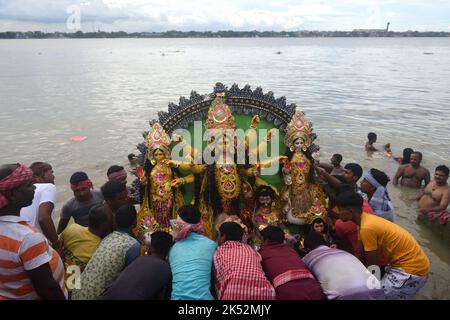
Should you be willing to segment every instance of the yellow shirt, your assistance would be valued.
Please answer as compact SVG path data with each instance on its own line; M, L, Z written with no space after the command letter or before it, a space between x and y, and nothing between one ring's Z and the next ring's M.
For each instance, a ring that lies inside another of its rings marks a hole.
M360 237L364 247L364 251L368 252L377 250L382 256L386 258L388 262L392 267L402 269L406 272L413 275L422 276L428 275L430 263L428 258L414 237L407 231L396 224L372 214L368 214L363 212L361 216Z
M99 245L102 239L96 235L89 231L88 227L85 227L75 223L73 223L66 228L60 235L60 239L64 247L65 251L70 254L66 254L66 260L78 260L84 264L87 264L91 257L94 253Z

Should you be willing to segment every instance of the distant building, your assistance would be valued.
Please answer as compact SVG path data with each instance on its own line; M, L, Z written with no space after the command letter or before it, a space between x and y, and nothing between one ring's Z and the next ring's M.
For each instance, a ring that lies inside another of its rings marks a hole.
M387 29L355 29L351 32L355 33L369 36L373 37L374 36L385 36L388 34L389 30L390 22L388 22L386 28Z

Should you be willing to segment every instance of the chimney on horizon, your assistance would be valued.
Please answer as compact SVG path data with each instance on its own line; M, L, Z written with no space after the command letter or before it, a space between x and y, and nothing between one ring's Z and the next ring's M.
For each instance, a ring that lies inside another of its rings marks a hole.
M389 29L390 22L388 22L387 25L386 29L386 33L388 33Z

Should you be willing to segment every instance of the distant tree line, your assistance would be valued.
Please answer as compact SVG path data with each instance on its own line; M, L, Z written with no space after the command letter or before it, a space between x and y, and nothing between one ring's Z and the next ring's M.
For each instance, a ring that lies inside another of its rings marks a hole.
M202 32L198 31L183 31L172 30L163 32L140 32L128 33L123 31L113 32L106 32L102 31L92 32L85 32L79 31L72 33L58 32L50 33L46 33L39 31L17 32L12 31L4 32L0 32L0 39L44 39L67 38L243 38L260 37L264 38L271 37L289 37L293 38L298 37L450 37L450 32L427 32L411 31L399 32L379 30L364 30L342 31L247 31L219 31L215 32L209 31Z

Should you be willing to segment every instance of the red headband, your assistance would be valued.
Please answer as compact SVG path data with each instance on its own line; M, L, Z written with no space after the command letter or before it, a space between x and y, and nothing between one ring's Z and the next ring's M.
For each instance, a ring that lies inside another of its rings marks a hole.
M22 164L18 163L16 169L9 175L0 181L0 208L5 207L9 202L7 198L2 194L2 191L12 190L18 187L25 182L29 180L32 180L33 176L33 172L29 168Z
M71 187L72 191L75 191L87 188L91 189L93 188L93 184L92 184L91 180L87 179L87 180L82 181L76 184L71 184Z
M124 169L110 174L108 176L109 181L121 181L127 178L127 173Z

